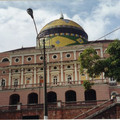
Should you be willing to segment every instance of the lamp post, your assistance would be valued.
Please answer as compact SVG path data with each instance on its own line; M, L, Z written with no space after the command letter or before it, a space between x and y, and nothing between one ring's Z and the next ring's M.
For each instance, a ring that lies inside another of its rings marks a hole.
M43 58L44 64L44 119L47 119L48 117L47 103L47 95L46 82L46 56L45 43L45 39L43 39L43 51L44 51L43 55L44 59Z
M36 25L33 14L33 11L30 7L29 9L28 7L27 12L31 17L33 20L34 25L35 27L36 33L38 36L38 31Z
M48 119L48 115L47 104L47 95L46 82L46 55L45 42L45 38L43 38L43 54L44 60L43 58L44 72L44 88L43 86L44 90L44 119ZM28 10L27 8L27 13L30 15L33 20L35 28L37 35L38 38L38 33L36 25L33 14L33 11L30 7Z

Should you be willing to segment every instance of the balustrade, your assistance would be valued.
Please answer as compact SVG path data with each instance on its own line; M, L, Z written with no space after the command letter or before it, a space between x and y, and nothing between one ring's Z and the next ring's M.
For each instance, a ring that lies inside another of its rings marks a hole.
M77 107L75 106L79 107L86 106L91 106L89 105L95 106L100 104L106 101L107 100L97 100L93 101L88 101L90 102L82 101L77 101L65 102L59 101L51 103L48 103L48 108L58 108L65 107L63 108L70 107ZM0 106L0 111L2 111L7 110L5 111L10 110L10 111L13 110L27 110L29 107L29 109L33 109L34 108L35 109L40 108L38 109L43 109L43 104L28 104L24 105L20 103L19 104L13 105L4 105ZM94 103L96 104L93 104Z
M16 90L17 89L29 88L42 87L43 87L43 83L38 83L34 84L25 84L19 85L13 86L15 85L6 86L2 87L4 86L0 86L0 90L5 90L12 89ZM64 86L80 85L82 84L84 80L80 80L78 81L74 81L66 82L68 81L64 82L57 82L56 84L52 83L47 83L47 87L51 87ZM105 80L101 79L96 80L98 79L94 80L91 80L89 81L95 84L103 84L101 83L106 84L108 83L103 81Z

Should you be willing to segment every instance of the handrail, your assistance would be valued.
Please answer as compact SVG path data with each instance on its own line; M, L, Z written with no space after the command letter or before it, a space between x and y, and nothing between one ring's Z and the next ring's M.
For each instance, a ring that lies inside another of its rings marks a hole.
M84 101L80 101L66 102L62 102L60 101L52 103L48 103L48 108L62 108L60 107L64 108L68 108L69 106L69 108L78 106L79 107L88 106L86 107L93 105L91 106L98 105L102 102L102 103L107 100L93 100L95 101L90 101L88 102ZM38 108L43 109L43 104L22 104L20 103L16 105L1 105L0 107L0 111L3 110L11 110L12 109L16 110L19 105L21 108L21 110L29 108ZM58 102L60 102L61 106L58 106Z
M84 119L92 114L92 112L96 112L104 107L109 104L114 103L110 100L106 101L105 102L100 104L101 105L98 105L87 111L86 112L79 115L74 118L75 119Z

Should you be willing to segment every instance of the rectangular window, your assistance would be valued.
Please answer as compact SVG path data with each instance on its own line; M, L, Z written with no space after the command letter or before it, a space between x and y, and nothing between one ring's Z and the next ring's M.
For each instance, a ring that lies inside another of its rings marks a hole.
M17 87L18 85L18 79L15 79L14 82L14 87Z
M27 77L26 79L26 83L29 84L30 84L31 80L31 77Z
M54 76L53 79L53 84L57 84L57 76Z
M69 74L67 77L68 84L69 82L71 85L72 78L71 74L70 76Z
M43 84L43 76L39 76L40 86L44 85Z
M6 86L5 85L5 81L6 80L2 79L1 84L2 87Z

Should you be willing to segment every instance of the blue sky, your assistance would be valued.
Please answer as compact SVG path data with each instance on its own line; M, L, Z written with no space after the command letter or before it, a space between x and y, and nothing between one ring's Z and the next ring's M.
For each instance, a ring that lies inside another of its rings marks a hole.
M90 41L95 40L106 34L119 27L120 27L120 0L11 0L7 1L3 0L5 1L0 1L0 52L2 52L19 48L24 47L28 47L35 46L36 44L36 33L34 27L33 22L29 15L27 14L26 9L31 7L34 11L34 15L36 22L38 30L39 31L40 31L42 27L52 20L59 19L61 12L61 10L64 15L64 18L72 20L80 24L87 33ZM116 39L116 38L120 39L120 29L112 34L107 36L101 39Z

